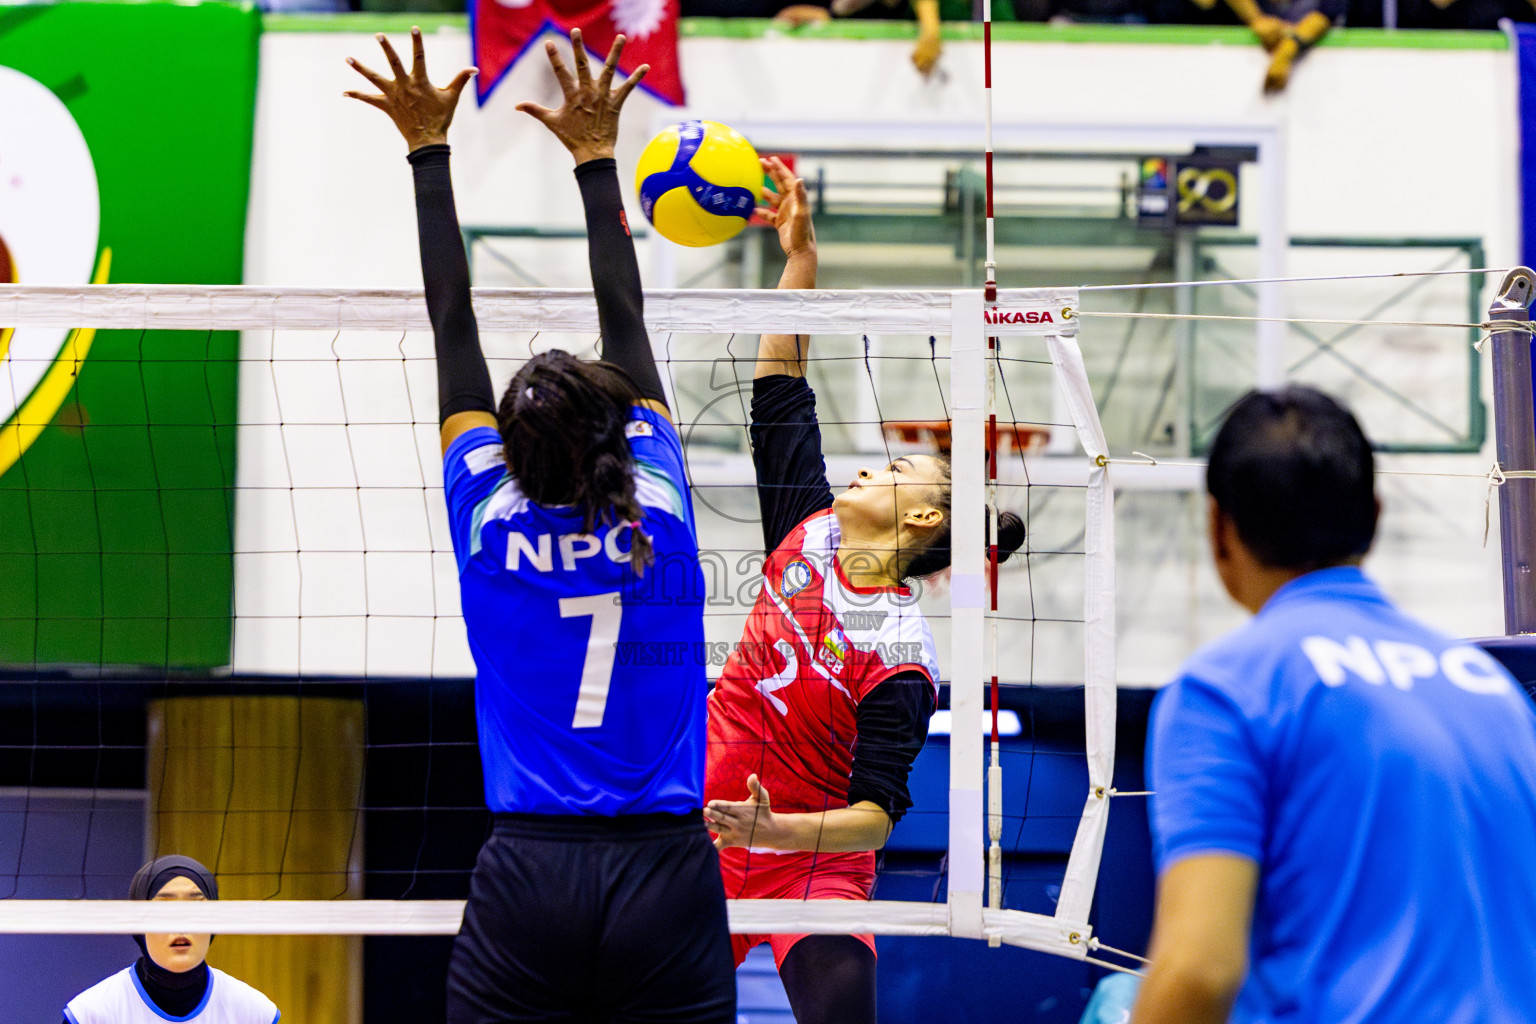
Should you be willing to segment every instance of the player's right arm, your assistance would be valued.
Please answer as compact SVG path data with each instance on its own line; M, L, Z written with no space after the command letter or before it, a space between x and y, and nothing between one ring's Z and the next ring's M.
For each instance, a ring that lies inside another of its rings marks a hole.
M572 154L585 212L590 267L598 310L604 359L625 369L642 395L637 403L671 419L643 317L643 296L637 258L620 191L614 158L620 111L629 94L649 70L644 64L614 89L611 82L626 39L616 36L601 72L594 81L580 30L573 29L570 36L576 73L569 72L552 41L545 44L545 50L563 94L563 105L555 111L528 101L516 107L541 121Z
M811 515L832 506L832 492L827 482L814 396L804 377L809 338L805 335L764 335L760 342L752 389L750 434L766 553L772 553L795 526ZM814 289L817 269L816 245L805 187L777 157L761 161L778 191L756 212L776 228L787 258L779 289Z
M383 33L377 36L395 78L391 81L349 58L348 63L380 91L376 95L349 91L345 94L376 107L388 114L407 143L414 174L420 251L427 302L433 328L439 386L441 444L445 454L454 438L481 425L496 428L495 395L480 344L472 305L469 273L452 191L447 134L461 91L477 71L471 67L461 70L444 90L434 87L427 75L420 29L412 27L413 63L408 74Z
M804 180L795 177L778 157L766 157L760 161L777 190L768 196L767 205L757 209L757 214L777 229L786 260L778 289L815 289L818 266L816 241ZM803 378L809 343L809 335L762 335L753 378L781 375Z

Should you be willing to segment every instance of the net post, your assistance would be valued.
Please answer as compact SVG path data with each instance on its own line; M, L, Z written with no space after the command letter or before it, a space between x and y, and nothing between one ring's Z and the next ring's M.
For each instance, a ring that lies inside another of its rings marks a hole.
M951 641L950 704L951 710L948 860L948 900L951 935L983 938L983 892L985 861L983 834L983 683L985 670L987 579L985 569L985 464L984 441L986 361L982 290L952 292L950 381L952 426Z
M1494 327L1491 334L1497 466L1506 478L1499 490L1502 569L1506 634L1536 633L1536 523L1536 478L1526 475L1536 470L1536 401L1533 397L1531 338L1528 327L1519 330L1512 325L1528 325L1534 278L1532 270L1520 267L1508 272L1488 313ZM1512 326L1508 329L1498 329L1504 322Z

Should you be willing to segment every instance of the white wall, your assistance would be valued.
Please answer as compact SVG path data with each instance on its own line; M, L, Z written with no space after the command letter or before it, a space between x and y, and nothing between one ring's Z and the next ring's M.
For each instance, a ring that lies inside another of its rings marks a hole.
M1017 122L1185 124L1246 119L1280 121L1288 130L1289 228L1296 235L1477 235L1486 239L1492 261L1506 262L1515 254L1515 116L1512 61L1505 51L1324 48L1308 56L1286 96L1269 101L1258 94L1263 57L1256 47L998 43L995 58L995 116L1000 125ZM402 143L385 116L340 94L366 84L342 62L348 55L383 66L371 35L276 33L263 36L246 282L265 285L404 286L418 284L410 182ZM884 122L893 145L902 142L902 124L981 120L980 45L952 42L945 51L943 80L925 81L909 68L904 42L771 39L685 39L681 55L695 114L725 121ZM484 109L467 102L453 125L459 210L465 223L579 225L581 209L565 152L541 126L513 108L522 99L554 104L559 92L536 50L510 73ZM657 120L677 113L639 91L625 115L618 160L626 175ZM427 37L428 64L442 79L470 60L467 34L443 30ZM580 262L567 282L582 284Z
M434 389L427 367L328 362L331 339L311 335L279 340L321 361L287 366L262 361L273 339L250 339L242 387L242 422L320 424L304 428L251 427L242 438L236 665L239 670L416 674L471 671L455 614L457 594L436 494ZM999 43L995 53L997 122L1182 124L1246 120L1284 126L1289 230L1293 235L1464 236L1484 238L1490 265L1510 265L1517 254L1512 60L1504 51L1323 48L1309 56L1284 99L1260 98L1263 57L1256 47ZM371 35L274 33L264 36L245 280L269 286L419 287L411 181L401 141L384 115L340 95L363 83L343 62L348 55L382 66ZM950 44L941 77L926 82L909 69L905 42L771 39L686 39L682 56L696 114L730 122L779 123L784 138L825 123L876 124L893 147L935 125L980 123L980 45ZM1121 499L1121 678L1130 683L1160 682L1194 646L1241 620L1217 590L1202 553L1199 499L1183 493L1137 493ZM1389 476L1381 484L1388 511L1372 570L1413 609L1462 634L1500 633L1497 554L1482 547L1484 485L1468 480ZM579 225L579 201L565 152L541 126L512 108L521 99L556 104L554 81L536 51L508 76L485 109L466 102L453 127L460 218L466 223ZM1075 670L1072 630L1017 632L1003 655L1005 676L1062 682ZM638 92L626 115L618 154L622 179L655 126L678 113ZM1007 572L1004 603L1074 590L1060 560ZM587 270L579 243L524 251L549 286L584 286ZM428 64L441 80L469 59L467 35L445 30L427 38ZM1485 456L1384 458L1384 468L1482 473ZM706 519L706 545L749 547L753 530ZM1411 254L1381 251L1357 272L1415 268ZM1082 341L1091 366L1118 333L1089 327ZM371 401L379 421L416 419L418 426L344 427ZM1071 536L1072 516L1038 523L1036 540ZM942 273L929 282L910 266L898 270L903 286L951 286ZM527 354L525 339L488 339L493 355ZM711 633L731 640L738 620L712 620ZM372 444L379 456L359 475L357 450ZM365 478L384 479L400 491L364 493ZM401 341L357 338L358 354ZM1068 268L1054 283L1078 283ZM386 470L392 450L404 467Z

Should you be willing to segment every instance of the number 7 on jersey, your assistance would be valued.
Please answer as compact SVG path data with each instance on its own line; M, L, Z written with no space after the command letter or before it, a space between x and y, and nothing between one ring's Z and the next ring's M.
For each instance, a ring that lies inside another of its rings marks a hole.
M618 592L587 596L560 598L559 607L562 618L591 617L592 621L571 728L594 728L602 725L609 693L623 608Z

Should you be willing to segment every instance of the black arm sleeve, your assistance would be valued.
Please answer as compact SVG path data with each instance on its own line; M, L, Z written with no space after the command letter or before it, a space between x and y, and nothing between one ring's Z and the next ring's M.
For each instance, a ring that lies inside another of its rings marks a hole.
M473 411L496 412L495 395L478 337L478 330L472 305L468 264L455 207L447 144L421 147L408 155L414 174L420 254L427 302L434 333L441 422L458 412Z
M849 805L864 801L873 802L885 810L894 825L912 805L908 784L910 770L927 737L929 722L935 708L933 687L926 677L915 671L905 671L881 682L860 701L857 710L857 736L848 794Z
M773 374L753 380L750 434L766 553L771 553L794 527L810 515L833 506L833 495L827 480L813 392L804 378Z
M621 367L630 375L642 397L665 403L665 396L643 318L643 294L633 241L622 202L614 159L604 158L585 162L574 169L583 199L587 229L589 262L598 311L604 359Z

